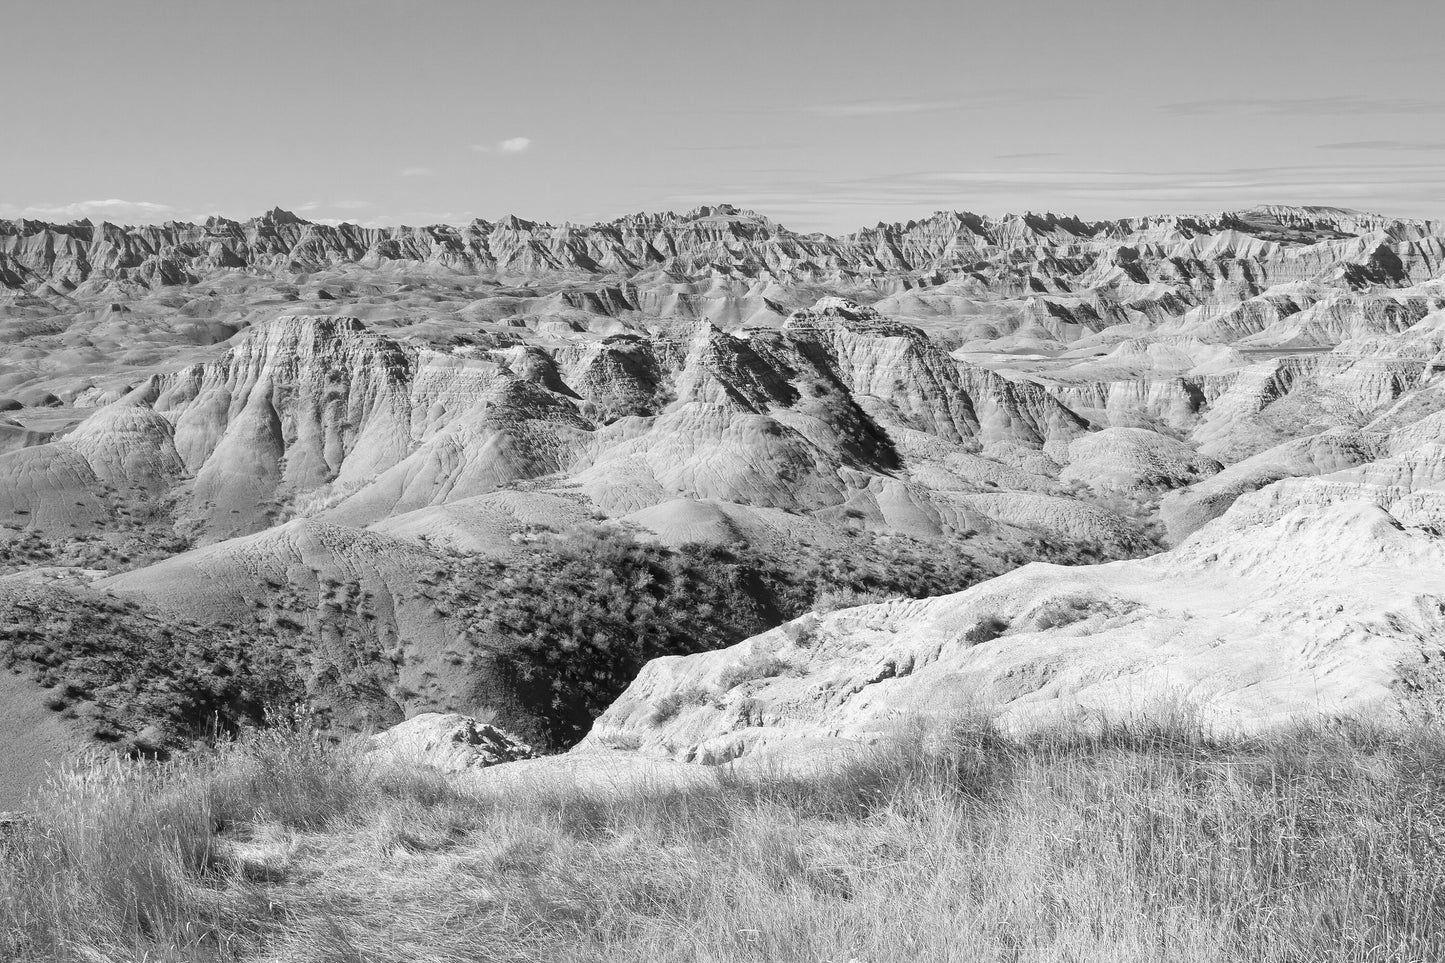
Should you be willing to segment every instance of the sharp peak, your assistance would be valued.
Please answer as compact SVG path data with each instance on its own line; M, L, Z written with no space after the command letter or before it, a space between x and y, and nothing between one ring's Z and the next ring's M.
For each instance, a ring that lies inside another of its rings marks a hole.
M252 221L282 224L306 224L310 223L292 212L277 206L257 217Z

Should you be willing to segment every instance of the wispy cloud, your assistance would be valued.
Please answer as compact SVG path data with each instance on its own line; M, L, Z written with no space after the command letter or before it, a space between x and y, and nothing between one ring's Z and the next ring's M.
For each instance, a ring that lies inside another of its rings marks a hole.
M813 111L824 116L842 118L922 113L955 110L969 105L966 101L954 99L896 99L892 100L869 100L817 105Z
M56 204L40 204L23 206L11 204L0 204L0 218L29 218L51 221L67 221L84 219L140 222L146 223L177 218L182 213L170 205L147 201L134 201L119 199L105 199Z
M324 201L312 200L291 209L297 214L309 214L319 211L345 211L369 209L373 206L371 202L359 200ZM311 217L314 223L334 225L347 222L343 219L335 217Z
M1018 153L1007 153L995 155L996 159L1002 159L1006 160L1011 159L1019 160L1024 159L1034 159L1063 156L1058 152L1022 152Z
M434 176L435 172L433 168L424 166L415 166L402 169L398 175L405 178L421 178Z
M812 145L801 142L769 142L767 143L742 143L669 146L661 149L670 151L689 152L736 152L740 151L759 152L782 150L795 150L808 148Z
M1415 142L1396 140L1360 140L1356 141L1333 142L1317 145L1319 149L1332 150L1368 150L1411 152L1428 152L1445 151L1445 142Z
M470 210L462 211L405 211L394 214L372 216L359 219L327 217L314 219L316 223L329 225L352 224L365 228L387 228L405 225L410 226L428 226L438 224L464 225L476 217L475 211Z
M1424 98L1388 98L1345 95L1301 98L1259 97L1210 99L1170 103L1160 106L1164 112L1180 116L1245 115L1351 116L1388 114L1405 114L1414 115L1445 114L1445 100Z
M688 206L722 199L784 219L795 217L803 228L847 229L878 217L896 218L943 209L993 212L1047 210L1096 217L1172 212L1205 212L1271 203L1321 204L1375 210L1406 216L1439 216L1445 209L1445 168L1434 164L1354 164L1247 168L1207 171L1024 169L915 171L864 179L816 182L804 178L705 186L667 198L669 203Z
M804 109L811 113L834 118L874 117L983 109L1067 101L1077 99L1081 93L1029 88L979 90L956 96L923 96L858 100L813 105Z
M491 153L514 154L525 152L533 146L533 139L523 136L518 136L500 140L494 143L482 143L472 145L472 149L480 153Z

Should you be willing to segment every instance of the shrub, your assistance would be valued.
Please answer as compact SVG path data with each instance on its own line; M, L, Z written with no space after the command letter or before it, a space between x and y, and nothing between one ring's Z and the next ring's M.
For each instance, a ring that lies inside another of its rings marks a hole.
M669 692L654 702L650 720L656 723L663 723L673 718L684 708L706 704L710 699L709 691L703 687L691 686Z
M820 589L812 605L812 610L820 614L825 614L840 610L892 600L901 597L897 594L846 588L837 588L825 587Z
M765 551L749 545L665 547L640 540L616 525L595 525L563 534L539 532L526 551L507 559L459 560L447 585L447 604L478 646L496 658L491 664L507 675L518 700L536 714L534 720L508 720L532 743L561 748L574 744L651 658L718 649L814 609L819 600L871 600L884 597L936 595L968 587L989 572L971 559L972 548L960 542L947 546L904 538L855 534L846 547L809 545Z
M981 620L966 632L964 637L966 641L972 644L979 644L993 640L1003 635L1011 626L1010 622L998 616L991 616Z
M726 666L718 676L717 684L724 693L748 682L779 676L792 671L791 663L772 653L755 653L748 658Z

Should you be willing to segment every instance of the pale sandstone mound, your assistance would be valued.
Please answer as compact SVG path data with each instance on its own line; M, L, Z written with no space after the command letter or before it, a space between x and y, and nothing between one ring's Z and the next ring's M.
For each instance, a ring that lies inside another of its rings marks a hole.
M1226 511L1238 497L1284 478L1322 474L1369 462L1380 455L1386 442L1383 436L1358 429L1341 427L1280 444L1227 467L1213 476L1183 490L1171 493L1161 501L1160 513L1172 540L1179 541Z
M424 546L373 532L303 518L258 533L202 547L149 566L96 581L94 589L143 600L163 611L204 622L252 626L263 634L294 638L310 701L330 712L337 723L357 730L395 724L411 713L435 707L456 707L457 692L472 681L445 661L445 654L458 632L441 613L432 588L443 559Z
M722 762L795 737L871 739L909 717L983 712L1011 728L1169 710L1181 703L1210 725L1249 730L1303 716L1390 715L1445 695L1445 538L1434 527L1410 527L1382 506L1378 485L1296 481L1303 495L1277 485L1244 499L1231 511L1171 552L1150 559L1071 568L1036 563L958 594L924 601L897 601L803 618L719 652L655 660L598 721L581 747L626 743L649 753L687 761Z
M722 545L743 541L758 545L780 543L787 544L798 540L817 541L826 525L785 511L711 500L678 498L622 517L621 521L640 527L640 534L674 548L690 544Z
M468 554L503 556L515 549L516 541L534 529L566 529L586 523L591 517L577 499L553 493L501 490L385 518L370 526L371 530L399 539Z
M42 444L50 439L50 432L32 430L1 413L0 414L0 454ZM0 399L0 412L5 412L4 403L6 399Z
M1427 441L1404 449L1377 461L1310 479L1289 479L1242 499L1238 504L1238 517L1256 521L1273 518L1291 506L1302 504L1325 506L1365 502L1387 511L1400 525L1435 532L1445 531L1445 441Z
M360 528L420 512L395 530L469 549L495 544L508 522L464 502L541 480L584 510L625 517L689 501L745 506L744 515L792 513L836 525L843 514L872 528L928 537L1004 524L1059 537L1111 541L1115 522L1087 505L1054 507L1037 498L1018 504L992 497L1001 485L1047 496L1069 445L1091 427L1038 385L958 362L921 329L834 296L790 315L780 331L723 332L708 322L678 322L657 335L438 352L380 334L356 318L288 315L252 327L214 361L147 378L117 400L95 410L64 440L0 456L0 473L16 476L9 498L0 501L0 522L63 536L98 523L143 520L205 543L250 534L303 515ZM727 530L702 524L699 537L716 540ZM764 532L799 527L762 521ZM934 486L957 496L932 499Z
M0 523L52 531L86 531L104 526L110 517L111 505L92 467L81 452L64 441L56 443L19 449L0 456Z
M535 755L534 749L502 730L462 714L429 712L420 714L372 737L371 754L377 759L427 766L449 773L457 773L529 758Z
M939 495L932 500L936 503L950 502L997 523L1069 539L1107 545L1131 543L1138 533L1124 517L1113 511L1085 504L1073 499L1026 492L991 493Z
M0 754L0 810L20 808L31 801L31 795L41 789L55 770L80 754L89 743L81 726L65 719L45 705L50 693L25 678L6 672L0 674L0 731L3 735L4 747Z
M1096 488L1130 491L1181 487L1218 472L1223 467L1212 458L1199 454L1180 442L1146 429L1114 427L1075 439L1069 446L1069 463L1059 475L1062 482L1078 481Z
M627 751L600 748L590 750L516 761L463 772L460 781L465 788L483 795L529 793L559 793L570 797L579 792L602 796L614 793L625 794L642 791L663 793L716 784L720 770Z

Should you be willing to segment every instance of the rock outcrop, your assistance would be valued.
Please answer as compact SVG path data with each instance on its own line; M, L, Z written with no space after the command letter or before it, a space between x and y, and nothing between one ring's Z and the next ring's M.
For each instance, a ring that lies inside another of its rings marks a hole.
M1173 550L1149 559L1086 567L1033 564L951 597L894 601L802 618L722 651L655 660L600 719L580 748L624 743L656 756L703 763L725 762L797 738L871 740L914 717L984 714L1009 729L1183 712L1211 729L1250 730L1304 717L1400 718L1439 710L1445 695L1445 464L1439 444L1422 446L1409 455L1323 477L1283 481L1247 496Z
M371 755L378 759L431 767L447 773L460 773L533 757L535 753L532 748L494 726L479 722L474 718L454 713L422 713L373 736Z

